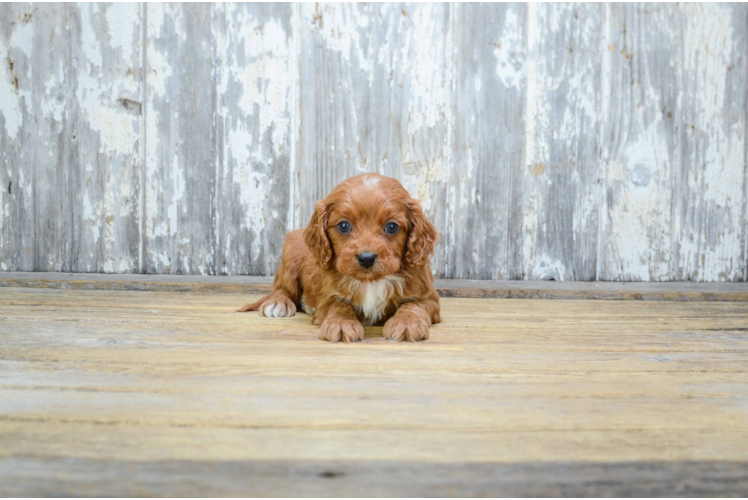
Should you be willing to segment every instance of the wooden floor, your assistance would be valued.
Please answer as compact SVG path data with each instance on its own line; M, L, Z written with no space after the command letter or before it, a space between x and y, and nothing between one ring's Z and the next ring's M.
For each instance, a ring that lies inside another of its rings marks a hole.
M94 495L395 496L608 495L748 495L748 302L726 302L541 300L442 298L443 323L433 329L430 341L414 344L385 342L378 327L369 327L364 342L351 345L322 343L305 313L286 319L265 319L255 313L235 314L234 309L257 296L235 294L0 288L0 496Z

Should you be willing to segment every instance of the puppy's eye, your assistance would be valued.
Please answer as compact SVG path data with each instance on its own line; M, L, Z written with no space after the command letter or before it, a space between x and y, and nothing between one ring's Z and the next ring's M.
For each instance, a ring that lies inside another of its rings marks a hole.
M350 223L346 221L341 221L337 226L339 232L343 234L348 233L350 232L351 228Z
M385 232L392 235L397 233L398 229L399 231L399 227L396 223L392 222L390 222L386 224L385 228Z

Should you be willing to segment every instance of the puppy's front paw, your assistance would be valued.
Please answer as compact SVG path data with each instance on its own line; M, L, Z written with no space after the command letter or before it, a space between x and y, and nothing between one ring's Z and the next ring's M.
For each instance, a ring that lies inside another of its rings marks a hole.
M383 334L384 338L394 341L408 341L412 342L429 339L430 322L424 317L407 313L401 313L394 316L387 321L383 328Z
M283 295L273 295L262 305L260 311L262 315L271 318L280 318L293 316L296 312L296 306L289 298Z
M364 329L362 325L358 320L340 319L326 319L322 324L320 330L319 339L326 340L332 342L338 342L340 341L348 343L363 340L364 336Z

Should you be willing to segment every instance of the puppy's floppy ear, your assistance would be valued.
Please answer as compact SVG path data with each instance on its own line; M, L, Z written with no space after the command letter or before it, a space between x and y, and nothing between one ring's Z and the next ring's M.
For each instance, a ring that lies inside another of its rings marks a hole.
M304 233L304 239L307 246L321 266L325 267L329 267L332 261L333 255L332 247L327 232L327 225L330 207L323 201L316 202L315 211Z
M405 264L410 267L422 267L429 264L429 256L434 252L434 246L438 236L436 229L427 219L423 213L418 200L410 199L406 203L410 225L410 230L407 245L407 249L404 258Z

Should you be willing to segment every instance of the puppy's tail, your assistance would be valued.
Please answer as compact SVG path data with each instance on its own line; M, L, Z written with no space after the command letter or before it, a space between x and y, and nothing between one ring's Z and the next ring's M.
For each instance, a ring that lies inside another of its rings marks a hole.
M256 311L260 310L260 307L271 297L268 295L254 303L248 304L238 309L237 308L237 312L241 312Z

